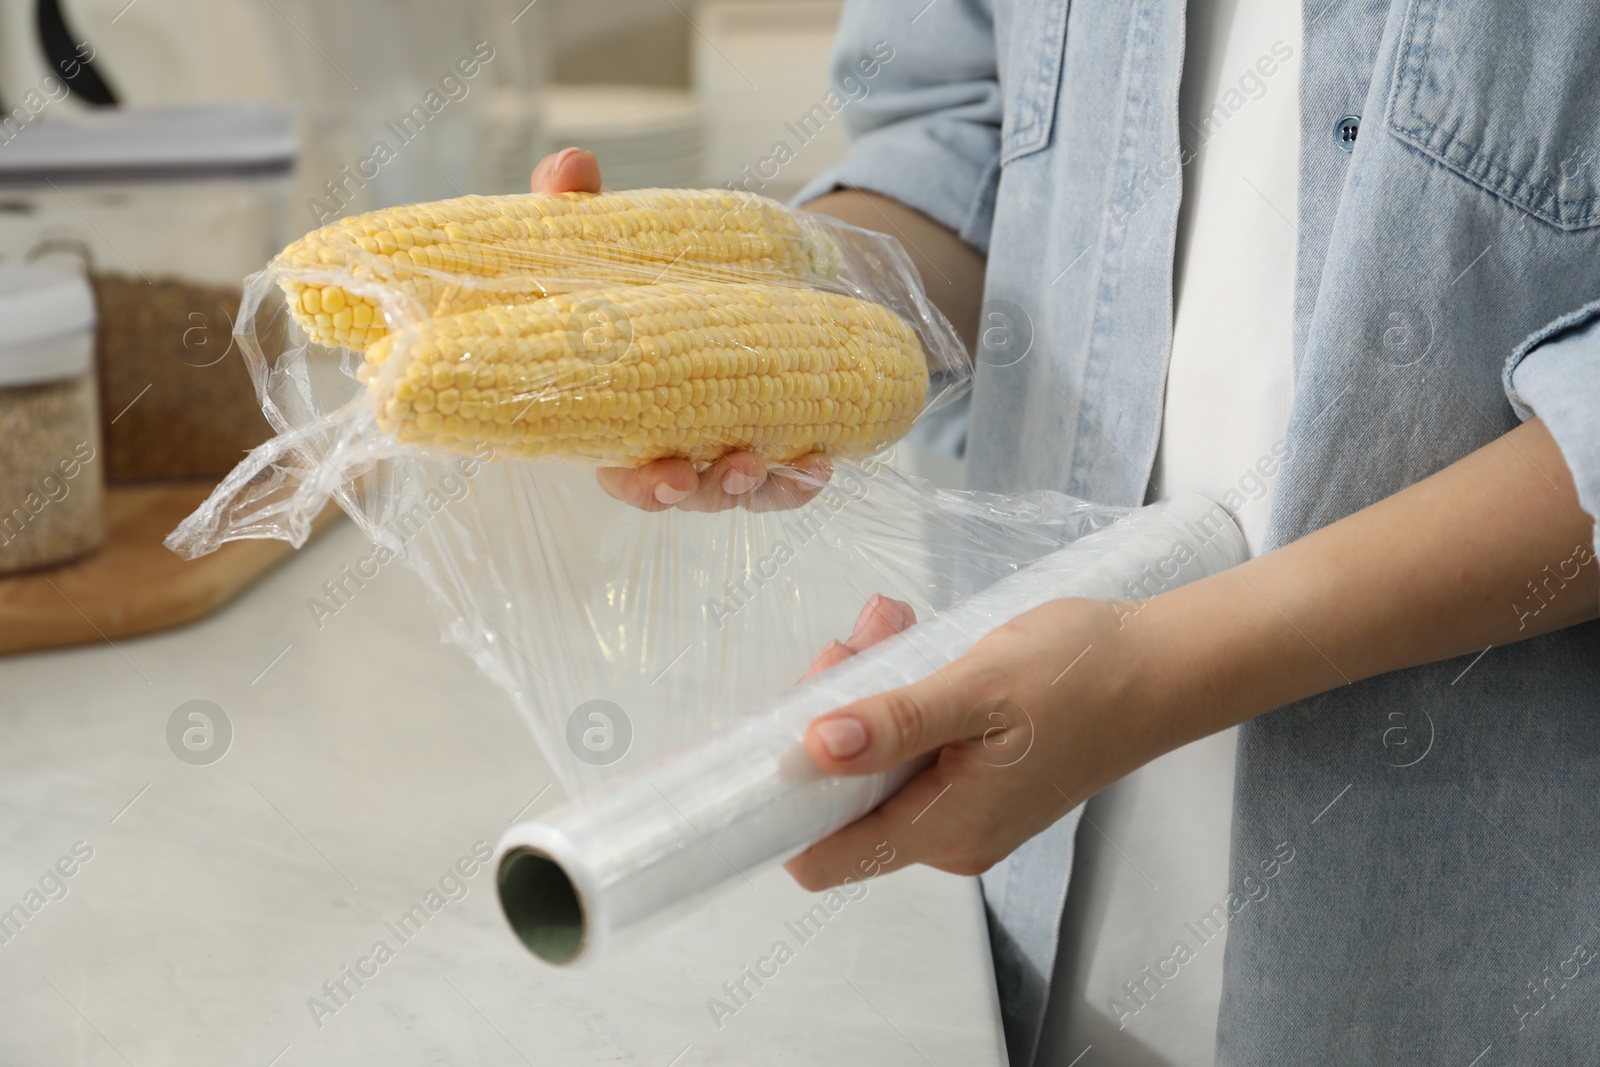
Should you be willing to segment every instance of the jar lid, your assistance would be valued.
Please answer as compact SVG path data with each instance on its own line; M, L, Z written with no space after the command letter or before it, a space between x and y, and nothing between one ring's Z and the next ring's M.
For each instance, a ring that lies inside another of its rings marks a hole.
M51 343L70 340L74 334L86 333L96 323L93 295L86 279L72 270L49 264L0 260L0 387L62 379L89 371L92 345Z
M229 103L96 109L80 113L48 111L9 140L0 156L0 186L126 181L185 180L282 175L292 171L298 152L290 106L264 102Z

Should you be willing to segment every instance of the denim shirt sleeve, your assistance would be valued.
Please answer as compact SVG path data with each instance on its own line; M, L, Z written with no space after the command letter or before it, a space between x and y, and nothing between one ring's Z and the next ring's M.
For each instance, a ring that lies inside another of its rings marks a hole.
M1554 438L1575 481L1583 509L1600 524L1600 299L1557 319L1524 341L1511 356L1504 371L1504 389L1517 415L1524 420L1537 416L1542 419Z
M794 200L798 204L839 187L863 188L897 199L944 224L980 250L987 252L998 175L1002 100L999 86L991 0L848 0L838 30L831 66L833 89L849 102L841 112L853 142L847 158L812 181ZM875 75L864 77L876 60Z

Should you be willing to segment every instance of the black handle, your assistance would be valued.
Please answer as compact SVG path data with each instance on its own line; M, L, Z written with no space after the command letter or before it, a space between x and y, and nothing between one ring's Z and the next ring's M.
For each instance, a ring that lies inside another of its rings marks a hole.
M92 107L116 107L120 102L117 94L93 66L95 51L72 30L57 0L36 0L36 20L41 47L52 71L60 75L70 92L78 95Z

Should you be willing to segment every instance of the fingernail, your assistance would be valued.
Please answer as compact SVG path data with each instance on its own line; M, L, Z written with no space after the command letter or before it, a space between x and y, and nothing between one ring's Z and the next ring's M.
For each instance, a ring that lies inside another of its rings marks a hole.
M690 495L691 490L675 488L665 482L657 484L654 490L655 499L665 505L673 505L681 501Z
M732 496L742 495L749 492L757 486L757 480L738 470L729 470L722 479L722 488L725 493Z
M581 150L577 147L569 147L559 152L552 165L553 169L558 168L568 159Z
M838 760L849 759L863 752L868 744L867 732L859 719L849 716L842 716L819 723L816 728L818 736L829 756Z
M868 599L854 624L853 630L858 632L868 623L876 608L881 598L878 594L874 594Z

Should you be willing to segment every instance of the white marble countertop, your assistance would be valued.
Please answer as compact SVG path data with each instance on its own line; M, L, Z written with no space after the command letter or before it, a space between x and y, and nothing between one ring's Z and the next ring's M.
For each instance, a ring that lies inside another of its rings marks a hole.
M773 1064L996 1065L1005 1061L977 883L918 867L880 880L803 944L787 928L813 901L776 868L735 884L705 910L578 973L552 971L526 953L503 925L488 872L472 863L514 818L550 808L562 799L540 754L509 703L458 650L442 645L415 578L392 566L319 630L305 604L327 579L367 550L359 532L343 523L209 621L170 634L0 660L0 1063L23 1065L242 1065L266 1067L629 1063L658 1067ZM208 700L223 710L234 734L221 760L191 766L168 748L168 718L190 700ZM794 953L775 975L733 1001L722 989L784 939ZM391 927L432 890L441 906L402 940ZM464 856L472 878L446 878ZM733 1009L713 1018L712 997Z

